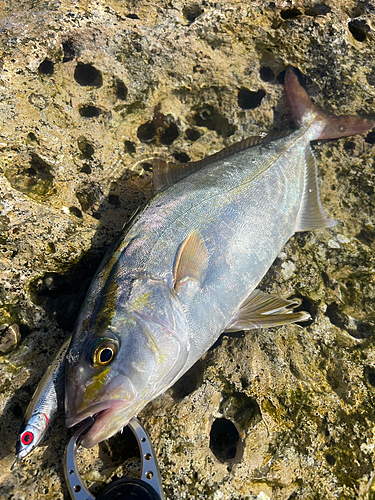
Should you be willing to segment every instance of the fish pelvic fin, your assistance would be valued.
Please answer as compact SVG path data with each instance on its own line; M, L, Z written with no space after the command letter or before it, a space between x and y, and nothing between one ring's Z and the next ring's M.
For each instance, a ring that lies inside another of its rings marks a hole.
M350 116L329 115L318 109L313 103L305 90L300 84L297 76L291 66L287 66L285 80L285 89L292 114L298 126L307 126L311 124L315 124L310 140L327 139L331 139L353 135L365 132L375 127L375 120L372 120L358 117Z
M201 286L205 277L209 258L208 251L202 236L198 230L195 230L185 239L180 247L176 257L174 275L174 288L177 293L180 291L185 282L192 280Z
M305 177L304 188L299 211L296 221L295 232L322 229L335 226L337 224L334 220L329 218L323 208L320 200L318 183L317 168L316 162L310 147L308 146L305 151L305 159L306 163L305 170Z
M304 311L294 312L294 308L300 306L301 302L298 298L292 300L284 299L272 294L268 294L256 288L243 303L238 311L225 331L232 331L248 330L258 328L267 328L297 322L309 321L311 318L310 314Z

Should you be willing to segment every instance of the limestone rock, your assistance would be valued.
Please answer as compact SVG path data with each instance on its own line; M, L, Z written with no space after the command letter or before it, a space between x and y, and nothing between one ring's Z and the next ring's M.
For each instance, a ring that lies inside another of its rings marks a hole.
M319 107L336 114L375 114L375 7L371 2L337 1L265 1L92 0L17 0L0 5L0 324L18 324L22 338L18 347L0 357L0 497L6 499L67 499L62 462L69 435L61 415L40 447L10 473L18 430L26 407L41 376L70 331L90 281L107 247L112 243L131 214L152 195L149 167L145 159L156 156L184 161L200 159L246 137L293 126L282 86L282 72L289 63L300 69L307 90ZM374 472L375 371L374 188L375 132L362 135L315 145L323 206L338 223L335 229L298 234L289 241L262 282L262 289L288 297L299 296L315 320L310 324L262 330L223 338L171 389L140 413L157 450L166 496L171 499L370 499L375 497ZM112 477L138 472L139 464L131 436L124 434L79 455L81 472L94 493Z

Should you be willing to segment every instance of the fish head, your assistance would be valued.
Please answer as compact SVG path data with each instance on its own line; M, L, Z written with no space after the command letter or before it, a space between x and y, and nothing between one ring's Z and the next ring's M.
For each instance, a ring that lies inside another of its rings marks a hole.
M112 334L90 339L80 347L73 345L67 354L66 388L65 395L66 423L68 427L72 426L91 416L95 416L95 421L91 429L84 437L82 444L89 448L112 435L124 426L127 422L122 423L135 401L137 392L130 379L121 367L122 353L120 340Z
M70 427L93 415L95 422L83 438L81 444L89 448L120 431L147 403L170 386L179 374L187 360L188 345L187 338L187 327L182 310L172 293L163 283L148 279L140 279L133 283L130 296L120 297L104 332L95 330L95 320L90 323L94 325L92 331L76 332L66 358L66 384L65 399L66 425Z

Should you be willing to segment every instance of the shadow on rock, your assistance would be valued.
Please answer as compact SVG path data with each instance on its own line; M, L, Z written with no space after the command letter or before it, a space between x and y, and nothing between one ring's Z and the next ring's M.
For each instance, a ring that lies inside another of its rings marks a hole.
M124 226L134 212L152 196L152 182L150 173L141 176L127 169L120 178L113 182L107 195L101 198L99 205L93 197L92 202L84 204L84 212L100 220L100 224L93 238L90 250L74 265L64 273L48 272L34 279L29 285L29 294L33 303L42 307L46 314L52 328L65 330L65 339L72 330L81 306L90 284L102 260L111 256L123 233ZM40 364L35 363L28 367L30 377L13 395L6 405L0 418L1 440L0 459L15 453L16 442L26 409L38 382L35 374L40 368ZM52 424L43 445L49 445L43 456L44 468L54 464L63 485L65 482L63 472L63 458L56 460L56 456L63 457L63 452L71 432L63 431L63 424ZM40 358L46 370L64 341L57 337L55 349L46 349L47 333L34 340L33 357ZM28 333L26 343L31 341Z

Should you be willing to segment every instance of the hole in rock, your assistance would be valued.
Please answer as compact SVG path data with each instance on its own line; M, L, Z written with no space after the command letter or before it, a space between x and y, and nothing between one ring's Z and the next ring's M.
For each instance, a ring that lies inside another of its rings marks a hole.
M77 138L77 143L78 147L81 152L84 159L87 159L91 157L94 153L94 149L92 145L84 136L81 136Z
M268 67L264 66L260 68L260 70L259 74L261 79L265 82L270 82L275 79L275 75L272 69Z
M111 466L118 464L123 464L124 461L130 458L140 458L139 448L135 436L128 426L123 428L122 433L118 433L107 441L98 446L103 446L103 453L107 454L111 460Z
M256 92L251 91L246 88L241 88L238 93L238 105L243 109L254 109L259 106L262 100L266 94L264 90L261 89Z
M366 366L364 369L364 376L372 387L375 387L375 369L371 366Z
M68 62L74 60L74 59L76 55L76 51L74 47L73 43L71 40L67 40L62 43L63 53L64 54L63 59L63 63Z
M185 5L183 8L183 14L185 18L190 24L194 22L204 11L203 10L198 3L191 3L193 4Z
M294 491L288 498L287 500L293 500L298 499L298 493Z
M327 453L325 456L327 463L331 466L335 465L336 461L335 457L332 455Z
M201 135L199 131L196 129L190 128L186 130L185 134L187 139L193 142L194 142L199 139Z
M134 155L136 152L136 147L134 143L130 141L126 140L124 142L124 148L125 152L131 155Z
M10 167L5 170L4 174L14 189L18 190L37 200L44 200L53 193L53 176L51 172L51 166L38 155L32 152L31 154L23 153L18 156Z
M81 218L83 217L82 212L80 209L74 206L72 206L69 208L69 212L76 217Z
M79 113L81 117L88 118L93 118L98 117L101 113L101 109L93 105L83 105L79 107Z
M131 19L136 19L134 20L140 19L138 15L133 13L128 13L130 14L126 14L125 17Z
M79 187L76 191L76 196L78 200L83 211L86 212L96 203L97 203L100 198L102 194L99 186L95 183L85 183Z
M262 419L261 411L258 403L255 398L250 397L241 392L233 392L229 393L223 393L223 399L220 405L220 413L230 421L236 422L237 428L246 430L260 422Z
M321 15L324 16L329 13L330 13L332 9L327 5L324 3L318 3L314 4L305 10L305 14L313 17Z
M100 71L90 64L78 63L74 73L74 77L77 83L82 86L91 86L98 87L102 86L103 82L102 76Z
M39 277L35 279L30 283L29 288L30 293L32 301L37 305L42 305L43 301L43 297L56 298L64 289L65 285L65 281L63 276L57 273L48 272L43 277Z
M36 135L32 132L29 132L27 136L27 141L34 142L38 142Z
M346 330L348 334L354 338L359 339L364 339L372 337L374 333L374 326L369 322L358 320L354 318L349 316L339 309L339 307L336 303L332 303L327 306L325 314L329 319L331 323L340 328Z
M352 141L346 141L344 145L344 149L349 152L351 152L355 150L355 148L356 144Z
M285 73L286 71L284 70L282 71L277 75L276 80L277 78L278 83L283 84L285 83Z
M368 133L365 139L365 142L371 144L375 144L375 132L373 131Z
M54 243L54 242L51 241L47 243L47 252L51 253L52 254L56 252L56 247Z
M109 194L108 197L108 203L113 206L118 207L122 204L121 203L118 195Z
M374 244L375 240L375 231L372 230L368 227L364 227L355 237L358 239L363 243L371 248Z
M196 73L204 74L205 70L198 64L193 67L193 72Z
M299 9L295 8L290 8L292 9L288 9L281 11L280 16L281 14L282 19L286 20L289 19L295 18L301 15L302 15L302 13Z
M89 174L93 171L92 170L89 164L88 163L84 163L80 169L80 172L87 174Z
M228 137L234 134L236 128L234 125L230 124L226 117L220 114L215 108L210 105L207 105L197 109L193 117L195 125L208 128L210 130L214 130L220 135L224 137Z
M170 122L166 127L160 137L160 142L164 145L169 145L173 143L175 139L179 136L179 131L177 126L174 122Z
M354 38L358 41L363 42L367 37L367 35L370 30L370 29L366 22L363 20L354 19L354 20L349 22L348 27L350 32Z
M234 424L230 421L224 418L218 418L213 422L210 433L210 441L209 446L212 452L221 463L236 463L241 461L243 452L243 445L238 432Z
M128 90L123 81L119 79L116 78L114 84L114 88L117 99L122 100L126 100L128 92Z
M295 312L304 311L308 312L310 314L311 318L310 320L304 322L300 322L296 323L302 327L307 327L311 325L315 320L316 315L317 313L317 309L311 301L304 297L298 297L301 301L301 305L295 308L294 310Z
M54 63L51 61L47 59L46 59L39 65L38 69L38 73L41 75L51 76L53 74L54 70Z
M155 127L153 121L149 121L139 126L137 133L137 136L140 141L144 143L148 143L153 141L154 140L156 136L156 132Z
M174 153L173 156L178 162L182 163L186 163L190 161L190 156L183 152L179 153Z

